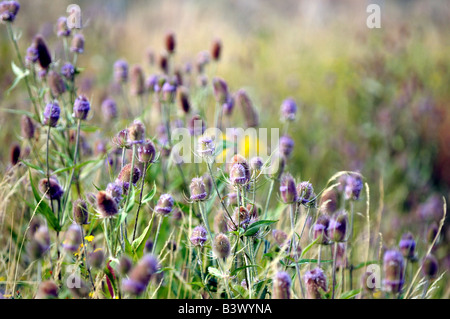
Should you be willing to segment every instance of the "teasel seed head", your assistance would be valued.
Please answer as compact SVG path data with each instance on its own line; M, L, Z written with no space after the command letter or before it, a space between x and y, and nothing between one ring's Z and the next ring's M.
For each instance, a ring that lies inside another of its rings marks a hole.
M314 189L311 183L307 181L303 181L297 185L297 191L299 195L299 202L302 204L307 204L314 200L315 195L314 193Z
M436 222L433 222L429 227L427 232L427 236L426 238L428 243L431 244L434 240L438 234L439 228Z
M20 4L16 1L2 1L0 4L0 20L4 22L11 22L11 23L15 20L16 16L17 15L20 8Z
M87 205L85 201L81 199L78 199L74 201L73 206L73 219L77 224L82 225L88 224L88 220L89 214Z
M70 225L66 233L65 238L62 244L63 248L67 251L72 253L76 252L79 248L82 242L82 234L80 228L80 226L75 224L71 224L73 225Z
M112 142L119 148L130 148L130 142L128 139L128 129L124 129L117 133L117 134L114 138L113 136Z
M247 127L257 127L259 124L259 116L251 100L247 93L244 89L240 89L236 94L236 104L242 109Z
M289 136L285 135L281 137L279 141L279 150L282 156L286 158L289 158L293 150L295 143L293 139Z
M98 248L91 252L87 255L87 264L92 267L98 269L102 269L105 258L105 256L104 251L100 248Z
M159 215L163 217L168 215L172 212L174 204L174 202L173 197L169 194L162 194L159 199L156 206L155 205L154 211Z
M273 279L273 287L272 298L275 299L290 299L291 297L291 293L290 291L292 283L291 278L288 273L283 271L278 271L275 275Z
M41 67L45 70L49 67L52 61L48 48L44 39L41 35L36 35L33 40L33 44L32 42L33 47L37 50L38 60L39 63Z
M331 188L324 191L322 194L319 205L321 211L325 213L332 214L337 211L337 210L339 206L339 194L335 188Z
M141 173L140 169L136 166L133 167L133 173L131 172L131 168L132 164L130 163L123 167L118 176L118 180L124 184L126 190L128 188L131 176L131 181L135 186L141 177Z
M117 205L116 200L107 193L107 192L103 191L99 191L97 195L97 207L99 211L102 218L110 218L114 216L118 213L118 209Z
M290 98L284 100L281 106L281 109L282 119L286 121L294 121L296 116L297 110L297 105L294 99Z
M140 295L144 292L148 285L151 279L156 273L160 267L159 263L156 257L150 254L145 254L142 258L137 264L130 272L128 278L122 281L123 290L133 295Z
M132 95L139 96L145 93L145 81L144 72L141 66L137 65L133 65L130 72L130 91Z
M59 104L56 102L51 102L46 105L46 106L43 113L43 124L51 127L55 127L57 124L60 117L60 114L61 110Z
M321 289L325 292L327 291L327 280L326 276L321 268L318 267L314 269L306 272L303 278L306 286L307 292L307 299L321 299Z
M18 143L14 143L11 145L10 152L10 161L12 166L15 166L19 161L21 152L21 148L19 144Z
M318 244L325 245L329 244L328 231L330 221L330 217L326 214L321 214L318 218L313 228L314 235L313 237L315 241L316 239Z
M106 190L106 193L115 200L116 203L119 204L122 198L123 193L123 189L122 185L115 183L108 183Z
M383 265L384 275L384 287L387 292L398 293L401 291L404 283L404 259L402 254L397 250L387 250L384 255Z
M244 166L238 163L234 163L231 167L229 175L230 176L230 180L233 185L242 185L246 184L247 180L247 176L246 175Z
M298 201L298 196L295 181L291 174L287 173L284 173L281 178L280 183L280 194L282 199L285 204L290 204L294 203Z
M148 139L138 146L137 150L138 160L143 163L152 163L155 161L156 153L156 148L152 140Z
M68 26L66 17L59 17L57 21L57 36L60 37L66 37L70 36L71 32L71 30Z
M196 115L193 115L188 124L188 128L191 135L193 136L197 136L201 135L205 132L206 128L205 122L203 120L199 115L195 114Z
M226 82L226 81L221 78L217 77L214 77L212 82L214 90L214 94L216 101L219 105L222 105L228 101L229 95L228 86Z
M114 64L114 76L115 82L120 83L126 83L128 80L128 63L124 60L120 59L122 60L117 60Z
M159 56L158 63L159 67L164 74L168 74L169 68L169 64L168 57L166 53L161 53Z
M220 210L216 215L214 218L214 223L213 225L215 233L226 233L228 230L227 222L225 212L222 210Z
M230 241L226 235L222 233L220 233L216 235L214 239L213 248L215 255L219 258L225 259L230 255L231 247Z
M84 52L84 48L85 40L83 34L79 33L78 33L74 35L72 40L70 49L71 51L76 53L81 54Z
M79 95L75 100L73 110L73 117L77 119L84 120L86 120L87 117L91 107L90 108L90 103L88 99L83 95Z
M198 147L197 152L200 157L204 158L208 158L212 156L213 156L215 150L215 146L214 142L212 138L208 136L201 136L200 138L199 136Z
M104 100L103 101L101 105L103 118L105 122L109 123L112 121L117 118L117 105L115 101L116 100L110 99L112 98L108 98Z
M197 177L192 179L189 187L190 189L190 199L193 201L203 201L208 198L208 194L206 191L206 187L201 177Z
M66 87L64 82L60 74L52 70L51 69L48 73L47 78L47 82L53 96L57 97L61 95L66 91Z
M53 200L60 200L64 192L57 179L52 177L51 176L48 183L47 177L40 180L39 185L39 190L43 193L45 193L46 198Z
M361 176L356 174L352 174L348 176L347 175L345 186L344 193L345 191L345 198L348 200L353 200L355 201L359 199L361 191L364 185Z
M347 233L348 217L344 210L339 212L335 213L332 217L329 223L327 231L329 239L334 242L341 242L345 241Z
M195 246L203 246L204 244L207 240L207 232L205 228L203 226L199 225L200 226L196 226L192 232L190 239L191 243Z
M260 157L253 157L250 161L250 167L253 171L257 173L260 172L264 164L264 162L262 158Z
M133 266L132 261L128 256L124 255L123 254L119 260L118 271L123 277L129 273Z
M172 54L175 52L176 44L176 37L174 32L170 31L171 32L166 33L165 40L165 47L168 53Z
M61 74L69 81L73 81L75 76L76 71L74 67L71 63L65 63L61 68Z
M48 281L44 281L40 283L38 289L35 299L57 299L58 297L58 286L53 281L49 280Z
M189 113L189 112L191 108L189 97L189 92L187 88L183 86L179 86L177 89L177 101L180 108L185 114Z
M132 125L128 128L128 132L127 136L128 140L131 144L138 144L143 142L145 138L145 128L144 124L140 121L139 120L135 120Z
M234 164L240 164L244 168L245 176L245 184L246 182L247 184L251 177L250 167L245 157L239 154L235 154L231 159L231 163L228 166L231 173L231 168L232 168Z
M415 253L416 243L413 236L410 232L406 232L408 233L403 234L401 239L399 243L399 248L404 258L411 260L415 259Z
M430 254L423 259L422 264L422 274L428 279L426 280L431 280L435 279L438 273L439 266L438 261L434 255Z
M213 39L211 47L211 56L214 61L219 61L221 57L222 49L222 43L220 39L218 38L214 38L216 39Z
M81 299L85 298L89 297L90 290L88 286L85 281L80 277L77 275L73 275L75 276L71 279L77 283L78 284L72 285L68 285L68 288L74 299L75 298Z

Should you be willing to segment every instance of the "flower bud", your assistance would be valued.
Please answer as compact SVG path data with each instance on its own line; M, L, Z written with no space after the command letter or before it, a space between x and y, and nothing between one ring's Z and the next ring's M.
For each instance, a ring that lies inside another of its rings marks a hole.
M327 231L329 239L334 242L341 242L345 241L346 237L348 220L347 214L343 211L335 214L331 219L329 223Z
M117 106L116 102L112 99L108 98L103 101L101 106L103 115L103 119L108 123L117 118Z
M166 216L172 212L174 203L173 197L169 194L162 194L159 199L154 209L156 213L163 217Z
M101 269L102 268L105 257L105 255L102 249L100 248L99 248L88 254L87 259L87 261L88 265L92 267L97 269Z
M158 63L159 67L164 74L166 74L168 73L169 65L168 58L166 53L161 53L159 57Z
M280 183L280 194L282 199L285 204L290 204L294 203L298 201L298 196L295 181L291 175L288 173L286 173L282 175Z
M416 243L412 234L408 232L408 233L403 234L401 239L399 243L399 248L403 256L404 257L411 260L415 257L415 251Z
M61 95L66 91L66 87L64 82L61 76L56 72L52 70L50 70L47 77L47 82L53 96L57 97Z
M306 272L304 276L304 281L306 286L307 292L307 299L321 299L321 290L325 292L327 291L327 279L322 269L316 268Z
M114 63L114 76L115 82L120 83L126 83L128 80L128 63L124 60L119 60Z
M203 245L207 240L207 233L206 229L202 226L201 225L196 227L193 229L190 239L191 243L195 246L203 246Z
M191 193L190 199L193 201L202 201L206 199L208 195L206 191L206 187L203 181L203 179L198 177L199 178L193 178L190 184L190 195Z
M221 56L222 48L222 43L220 39L218 38L214 38L216 39L213 39L211 47L211 56L214 61L219 61Z
M226 82L222 78L216 77L212 80L213 85L215 98L218 104L222 105L227 102L227 101L229 97L228 86Z
M134 65L131 70L130 81L130 90L132 95L138 96L144 94L145 90L145 79L143 69L138 65Z
M48 48L45 42L45 41L41 35L36 35L33 40L33 46L37 51L38 59L40 66L44 69L48 69L48 68L52 61L51 58Z
M246 91L242 89L240 89L236 94L236 102L242 110L244 114L244 118L246 122L247 127L257 127L259 124L259 117L257 112L253 105L253 104L248 95Z
M234 163L231 167L229 175L230 175L230 180L233 185L244 185L247 181L247 177L246 175L244 166L238 163Z
M40 180L39 185L39 190L43 193L45 193L46 198L53 200L59 200L62 196L64 192L56 178L50 177L50 179L45 178Z
M190 105L189 96L189 92L187 88L182 86L179 86L177 89L177 101L180 108L185 114L189 113L191 107Z
M90 102L85 96L81 95L75 99L73 110L73 117L77 119L84 120L86 120L88 113L90 109Z
M20 4L18 2L14 1L2 1L0 4L0 20L6 22L12 22L15 20L16 16L17 15L20 8Z
M60 112L61 110L57 102L51 102L46 105L46 106L43 113L43 124L51 127L55 127L60 117Z
M229 256L231 249L230 241L226 235L222 233L220 233L216 235L214 239L213 248L215 255L219 258L225 259Z
M89 214L86 202L85 201L81 199L77 199L73 204L73 218L76 224L83 225L88 224L88 220Z
M206 126L202 118L198 115L193 115L190 121L189 120L189 125L188 127L191 135L194 136L198 136L203 134L206 128Z
M21 150L20 145L16 143L13 143L10 149L10 157L11 165L14 166L19 162Z
M127 256L123 254L119 261L118 270L120 274L124 276L128 274L132 267L133 266L132 263L131 259Z
M118 209L117 204L115 199L109 195L104 191L99 191L97 195L97 207L99 211L102 218L110 218L114 216L118 213Z
M70 28L68 26L66 17L59 17L57 21L57 36L60 37L66 37L70 36L71 32Z
M215 150L215 147L213 139L208 136L203 136L199 138L198 149L197 151L200 157L209 157L213 155Z
M287 240L288 236L284 231L280 230L273 229L275 230L272 231L272 235L275 241L280 248L284 245L285 245Z
M165 37L165 47L168 53L172 54L175 52L176 42L176 38L174 33L172 32L168 32Z
M439 266L438 261L434 255L430 254L423 259L422 264L422 272L425 277L429 280L435 279L437 275Z
M58 287L53 281L49 280L48 281L44 281L40 283L35 299L57 299L58 295Z
M145 128L144 124L140 121L139 120L135 120L132 125L128 128L128 136L127 134L128 139L131 144L138 144L143 142L145 138Z
M81 227L75 224L72 224L69 228L66 233L65 239L62 245L66 251L74 253L79 249L79 248L82 242L82 236L80 228Z
M106 192L110 197L114 199L117 204L119 204L122 199L123 192L123 188L121 185L114 183L108 183L106 190Z
M145 83L146 90L149 92L157 92L159 91L159 87L158 82L159 84L159 78L157 74L151 74L147 79Z
M25 58L27 65L33 64L38 62L39 57L38 55L38 51L34 44L32 44L27 48L27 52Z
M282 156L286 158L289 158L293 150L295 144L292 138L286 135L285 135L281 137L279 141L279 150Z
M119 148L129 148L130 146L128 139L128 131L127 129L123 129L125 130L121 130L114 138L113 136L112 142Z
M83 34L79 33L78 33L74 35L72 40L70 49L71 51L76 53L81 54L84 52L84 46L85 40Z
M143 163L151 163L155 160L156 150L155 146L152 140L148 139L147 140L138 146L137 152L138 156L138 160Z
M134 166L133 169L133 173L131 173L131 162L123 167L118 176L118 180L124 184L125 185L123 185L126 191L129 187L130 178L132 183L132 184L136 185L136 184L139 180L141 177L141 172L138 167Z
M428 230L427 233L427 241L429 244L433 243L434 240L438 234L439 228L437 224L435 222L430 225Z
M404 282L404 259L402 255L399 251L395 250L387 250L384 255L384 261L383 266L385 279L384 280L384 285L387 292L398 293L400 292L403 286Z
M291 278L288 273L287 273L283 271L278 271L280 272L277 272L273 280L273 293L272 298L275 299L290 299L291 295L290 289L292 283Z
M319 205L321 211L325 213L331 214L337 211L337 210L339 206L339 195L336 189L332 188L324 191L322 194Z
M346 181L345 190L344 188L345 196L346 200L358 200L360 196L361 191L363 187L363 182L361 176L354 174L347 176Z
M284 100L281 106L281 110L282 118L283 119L286 121L294 121L296 116L297 110L297 105L295 101L291 98L287 98L289 99Z
M328 215L324 214L320 216L319 216L313 228L314 236L313 235L314 240L317 240L317 243L320 244L324 245L329 244L329 239L327 235L330 219Z
M76 73L74 66L70 63L65 63L61 68L61 74L69 81L73 81Z

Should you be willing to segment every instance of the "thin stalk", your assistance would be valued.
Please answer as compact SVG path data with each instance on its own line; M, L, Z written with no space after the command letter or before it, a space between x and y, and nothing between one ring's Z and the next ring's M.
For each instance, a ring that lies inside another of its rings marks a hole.
M163 218L161 215L159 218L157 229L155 236L155 238L153 244L152 250L152 254L154 254L157 242L158 237L159 235L160 229L162 222Z
M137 210L135 222L132 240L133 242L135 239L137 227L139 214L142 203L143 192L144 188L145 181L145 177L147 170L148 164L146 161L144 164L144 172L142 178L140 194L139 201L138 209Z
M81 229L83 247L83 252L86 263L85 263L87 271L88 271L90 281L95 292L95 285L93 281L92 276L90 269L90 266L88 265L87 258L87 248L85 242L84 234L84 230L82 225L80 225L80 231Z
M425 299L426 297L426 295L428 291L428 289L430 285L430 281L428 280L427 279L424 285L423 293L422 294L421 299Z
M204 277L202 266L201 255L201 251L200 247L197 247L197 251L198 255L197 254L198 260L198 265L202 281L202 282L205 286L206 290L208 293L211 299L214 299L208 287Z
M336 277L336 266L337 256L338 244L336 241L334 244L333 261L332 278L333 278L332 287L332 297L330 298L334 299L335 295Z
M292 240L292 249L295 265L298 281L300 286L303 299L305 299L305 295L303 286L301 278L300 271L298 263L297 252L296 240L295 235L296 237L295 226L295 217L296 207L297 207L296 203L292 203L294 204L290 204L290 220L291 224Z

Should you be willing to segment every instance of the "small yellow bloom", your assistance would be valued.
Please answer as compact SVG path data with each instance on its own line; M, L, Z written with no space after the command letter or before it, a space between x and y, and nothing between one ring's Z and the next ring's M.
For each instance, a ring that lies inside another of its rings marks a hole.
M378 299L382 298L382 292L379 290L377 290L377 291L373 293L373 297L376 299Z
M85 239L86 241L91 242L93 242L91 241L95 238L94 237L93 235L88 235L90 236L86 236Z
M91 298L94 296L94 292L90 292L89 295L90 299Z

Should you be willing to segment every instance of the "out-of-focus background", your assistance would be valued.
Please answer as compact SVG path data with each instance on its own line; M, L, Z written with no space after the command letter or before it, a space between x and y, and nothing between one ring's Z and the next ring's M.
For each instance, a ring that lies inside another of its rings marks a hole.
M43 35L54 53L62 50L62 45L55 33L56 19L66 14L68 4L75 3L81 7L86 44L85 53L79 56L79 65L84 68L78 82L83 92L91 97L98 117L101 101L112 82L113 62L123 57L131 64L140 63L148 76L157 68L149 63L149 51L158 55L164 47L163 36L169 30L175 31L177 39L176 64L182 66L189 62L194 63L199 51L209 50L212 38L219 37L223 44L223 56L214 73L228 81L231 91L244 87L248 90L261 115L261 127L280 127L279 106L286 97L293 97L299 105L299 118L290 129L295 142L294 153L289 168L296 177L312 181L317 189L323 188L329 177L339 170L359 170L370 187L370 201L375 215L379 209L382 213L381 228L386 243L395 245L404 230L425 231L425 227L442 215L442 196L448 197L450 181L450 3L446 1L350 1L303 1L299 0L279 1L120 1L53 1L21 1L21 11L14 24L21 29L20 49L24 52L37 32ZM9 96L5 92L15 78L9 62L15 58L5 28L1 27L0 44L0 108L31 109L24 91L16 89ZM0 169L2 173L9 162L9 144L20 139L19 115L2 112L0 118ZM381 5L381 29L369 29L366 25L367 7L371 2ZM437 254L450 268L450 252L446 245ZM442 241L450 238L450 228L445 227Z

